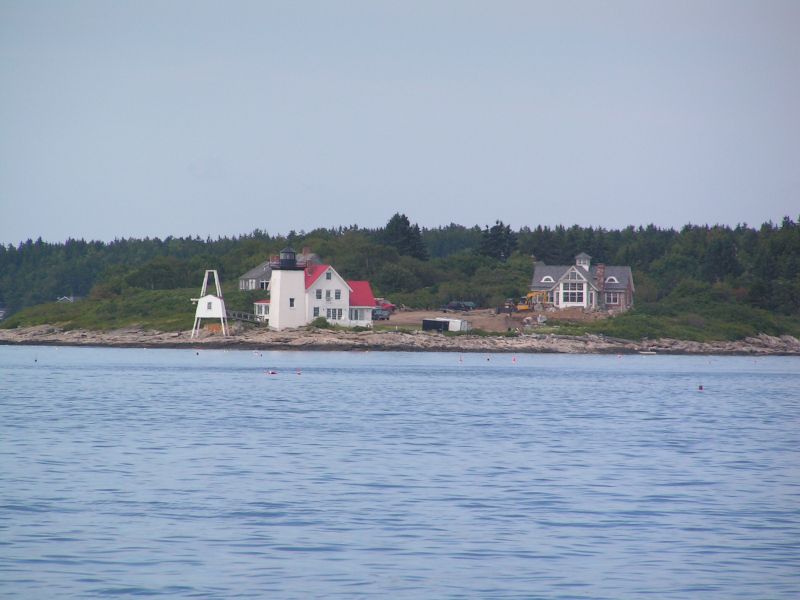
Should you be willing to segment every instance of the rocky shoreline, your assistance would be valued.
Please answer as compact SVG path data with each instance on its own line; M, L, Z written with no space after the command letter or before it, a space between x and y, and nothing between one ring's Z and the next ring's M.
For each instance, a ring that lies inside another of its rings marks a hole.
M278 332L255 329L243 330L226 337L203 332L199 338L191 339L190 332L162 332L130 328L107 331L66 330L50 324L32 327L0 330L0 344L164 348L211 348L276 350L481 352L596 354L633 354L638 353L710 355L778 355L800 356L800 340L791 336L774 337L763 334L741 340L704 343L669 339L647 340L639 342L593 335L575 336L524 334L514 337L465 335L452 337L428 332L357 332L308 329Z

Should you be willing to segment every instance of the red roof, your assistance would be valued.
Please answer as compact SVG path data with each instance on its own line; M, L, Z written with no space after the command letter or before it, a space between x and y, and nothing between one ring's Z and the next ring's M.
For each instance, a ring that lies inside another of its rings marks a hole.
M268 304L270 303L270 299L261 299L263 300L258 300L253 303L257 304Z
M305 288L308 289L331 265L313 265L305 270Z
M374 298L370 283L367 281L351 281L353 280L347 282L351 289L349 302L350 306L367 307L375 307L375 298Z

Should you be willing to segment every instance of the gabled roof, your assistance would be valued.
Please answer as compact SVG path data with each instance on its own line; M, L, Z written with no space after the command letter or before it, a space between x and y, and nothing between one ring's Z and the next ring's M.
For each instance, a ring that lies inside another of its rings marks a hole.
M269 265L269 261L265 261L252 269L248 271L239 277L239 279L258 279L263 278L267 280L270 278L271 272L272 270Z
M325 272L331 267L328 265L321 264L319 265L313 265L305 270L305 288L307 289L312 286L317 279Z
M264 279L269 280L271 275L272 270L270 266L270 261L267 260L240 276L239 279ZM300 254L296 256L299 258L304 258L309 264L318 265L320 261L319 256L315 253L309 253L307 254Z
M554 287L571 266L552 266L541 263L537 263L535 267L531 288L532 291L541 290L549 290ZM553 282L541 282L546 277L552 278Z
M347 282L351 289L349 300L349 305L359 307L375 307L376 303L369 281L355 281L351 280Z
M541 263L536 263L530 289L534 291L548 291L554 288L570 269L574 269L583 275L593 287L597 287L597 266L593 264L588 271L583 266L569 265L545 265ZM631 268L627 266L612 266L605 266L604 278L615 277L619 283L604 283L604 289L609 291L626 290L629 284L634 290ZM553 282L541 281L548 276L552 278Z
M308 290L327 270L331 271L350 288L349 282L345 281L337 271L330 265L310 265L305 271L305 289Z
M618 283L608 282L610 283L605 283L605 290L610 291L623 290L627 289L629 281L631 289L634 289L631 268L628 266L606 266L604 276L606 280L610 277L615 277L618 281Z

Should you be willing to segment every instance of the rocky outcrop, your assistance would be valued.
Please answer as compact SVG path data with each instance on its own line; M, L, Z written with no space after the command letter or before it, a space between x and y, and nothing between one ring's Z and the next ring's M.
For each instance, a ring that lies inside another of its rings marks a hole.
M515 337L465 335L453 337L420 331L406 332L350 332L312 329L277 332L255 329L240 331L228 337L202 332L199 338L191 339L190 332L161 332L130 328L106 331L66 330L50 325L0 330L0 344L102 346L125 347L216 348L303 350L355 350L539 353L586 353L627 354L643 352L661 354L789 355L800 355L800 341L791 336L774 337L763 334L743 340L729 342L725 341L704 343L669 339L647 340L639 342L593 335L577 336L526 334Z

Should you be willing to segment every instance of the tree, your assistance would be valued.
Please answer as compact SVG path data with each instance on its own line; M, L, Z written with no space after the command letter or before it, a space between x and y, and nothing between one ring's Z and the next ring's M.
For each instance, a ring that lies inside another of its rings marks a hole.
M422 239L422 235L418 224L411 225L407 215L396 213L389 221L380 236L381 243L394 247L399 254L410 256L423 260L428 260L428 251Z
M713 232L705 253L702 270L706 280L712 282L721 280L729 276L736 276L740 274L742 269L737 256L737 248L731 232L727 230L719 229Z
M508 259L517 246L517 236L511 229L510 225L506 225L501 221L496 221L496 224L490 228L487 226L483 233L479 252L484 255L504 261Z

